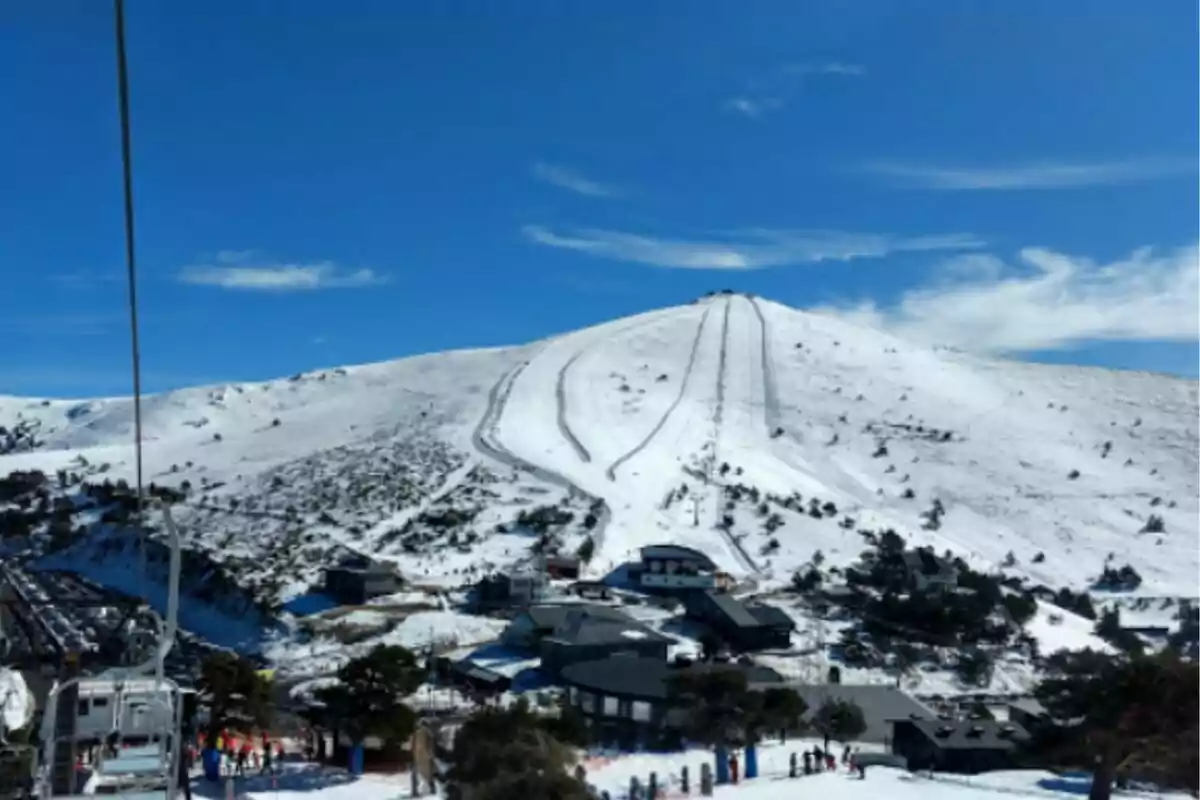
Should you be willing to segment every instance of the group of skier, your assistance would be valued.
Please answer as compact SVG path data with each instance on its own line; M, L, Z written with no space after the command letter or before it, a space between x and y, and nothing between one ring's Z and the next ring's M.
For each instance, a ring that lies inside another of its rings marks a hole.
M260 735L262 747L256 747L252 736L247 735L239 739L238 734L225 732L217 736L213 744L216 750L222 754L223 765L230 775L244 778L248 767L252 770L258 770L262 776L276 772L284 759L284 744L278 740L272 741L268 733L264 731ZM206 748L202 735L197 743L200 750Z

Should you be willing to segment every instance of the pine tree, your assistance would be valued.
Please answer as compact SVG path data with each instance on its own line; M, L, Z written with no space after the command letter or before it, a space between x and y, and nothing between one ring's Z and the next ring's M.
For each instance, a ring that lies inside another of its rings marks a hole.
M527 703L523 700L506 709L483 708L470 716L456 734L452 750L448 753L447 796L453 800L508 800L512 798L547 798L551 800L586 800L589 796L586 786L565 771L577 761L572 742L564 741L585 735L581 727L568 714L566 722L540 717L531 712Z
M1197 789L1200 705L1196 689L1200 676L1197 664L1185 662L1171 651L1151 656L1114 656L1090 650L1057 652L1047 660L1048 677L1036 688L1036 696L1054 719L1068 721L1067 733L1093 758L1093 779L1089 800L1109 800L1114 778L1128 767L1134 767L1137 773L1168 785Z
M830 739L847 742L862 734L866 729L866 724L862 709L855 703L838 699L830 698L823 702L814 715L813 726L824 738L824 750L828 752Z
M350 661L338 670L338 684L318 690L315 698L325 706L325 715L350 737L355 744L361 744L367 736L378 737L388 744L395 745L403 743L411 736L416 724L416 714L403 701L424 682L425 671L412 652L403 647L380 645L362 657Z
M265 728L270 722L273 709L270 682L259 675L252 663L232 653L218 652L210 656L203 662L198 686L201 700L209 708L209 720L206 732L209 741L214 741L220 732L227 729Z

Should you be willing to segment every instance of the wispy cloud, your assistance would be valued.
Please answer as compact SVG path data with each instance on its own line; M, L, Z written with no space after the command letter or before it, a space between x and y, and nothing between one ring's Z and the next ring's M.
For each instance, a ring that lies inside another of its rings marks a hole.
M176 275L179 281L187 284L209 286L232 290L268 292L293 292L343 288L360 288L378 285L387 281L386 277L370 269L347 270L331 262L304 264L247 263L252 254L236 254L236 266L228 265L231 254L227 251L218 255L216 264L193 265L184 268Z
M757 118L786 107L805 80L817 76L829 76L852 77L865 75L866 69L862 65L837 61L825 62L810 62L787 64L769 74L749 82L743 92L725 102L725 109L749 118Z
M1193 342L1200 338L1200 247L1193 245L1160 255L1145 247L1118 261L1102 264L1040 248L1020 250L1018 266L996 259L993 265L999 272L989 275L990 268L972 278L909 291L892 307L881 308L869 301L857 306L821 309L890 330L903 337L983 352L1014 353L1065 348L1092 341L1170 341ZM966 271L967 275L982 262L975 260ZM954 263L945 274L955 273Z
M938 190L998 190L1051 189L1135 183L1197 172L1196 159L1161 158L1097 162L1041 162L995 166L951 166L882 161L865 164L866 171L891 180L901 186Z
M621 192L614 187L595 181L568 167L542 162L536 162L531 170L534 177L542 181L578 194L592 197L611 198L619 196Z
M719 238L701 239L668 239L608 230L587 229L564 234L556 233L541 225L529 225L522 230L526 238L540 245L576 251L599 257L660 267L688 269L743 270L826 261L847 261L859 258L879 257L901 251L957 250L981 247L983 242L968 233L914 237L823 231L801 231L754 229Z
M754 95L749 93L729 99L724 106L726 110L734 112L750 118L758 118L767 113L778 110L784 107L784 102L782 98L768 95Z
M866 69L863 65L836 61L814 63L808 62L785 65L781 70L786 74L797 76L820 75L860 76L866 74Z

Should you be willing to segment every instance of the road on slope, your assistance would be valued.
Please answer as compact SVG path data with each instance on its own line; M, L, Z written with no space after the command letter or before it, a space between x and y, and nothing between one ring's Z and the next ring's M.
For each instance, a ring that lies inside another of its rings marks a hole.
M644 439L627 452L618 458L604 471L610 481L615 481L618 469L640 453L653 441L677 410L687 394L692 383L698 353L707 322L712 310L711 304L703 314L697 328L678 394L666 411Z
M581 488L563 475L518 457L501 442L496 434L499 423L516 381L532 360L537 357L539 350L504 374L489 391L487 407L473 433L472 440L476 450L483 455L514 468L525 471L543 481L563 487L593 502L601 500L601 511L592 534L596 549L600 548L611 514L607 503Z

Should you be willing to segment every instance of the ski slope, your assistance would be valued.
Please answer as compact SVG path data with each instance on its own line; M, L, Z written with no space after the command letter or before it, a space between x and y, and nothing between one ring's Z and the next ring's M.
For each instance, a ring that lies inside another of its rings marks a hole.
M1090 585L1107 563L1132 565L1145 580L1140 592L1163 597L1196 596L1199 562L1197 382L1159 375L995 360L907 343L878 330L752 297L720 294L511 348L453 352L370 365L319 370L281 380L188 389L144 398L146 481L194 487L181 518L190 538L220 557L284 575L297 592L316 579L332 544L388 557L419 580L454 585L491 566L528 559L531 537L511 525L519 513L545 504L569 510L573 517L553 532L568 550L590 535L596 550L590 568L598 576L632 558L647 543L675 542L702 550L734 575L781 582L819 550L834 564L851 562L865 546L856 530L892 527L912 542L954 552L982 567L1016 561L1008 570L1053 587ZM38 442L36 448L0 454L0 473L32 468L77 471L91 479L132 477L132 403L124 398L75 401L1 397L0 424ZM923 524L934 500L946 509L938 529ZM423 529L423 520L450 508L458 516ZM810 502L837 508L826 515L806 513ZM1152 514L1163 523L1163 532L1146 532ZM590 529L580 524L590 509L600 517ZM283 521L290 506L301 531ZM261 520L247 522L250 501Z

